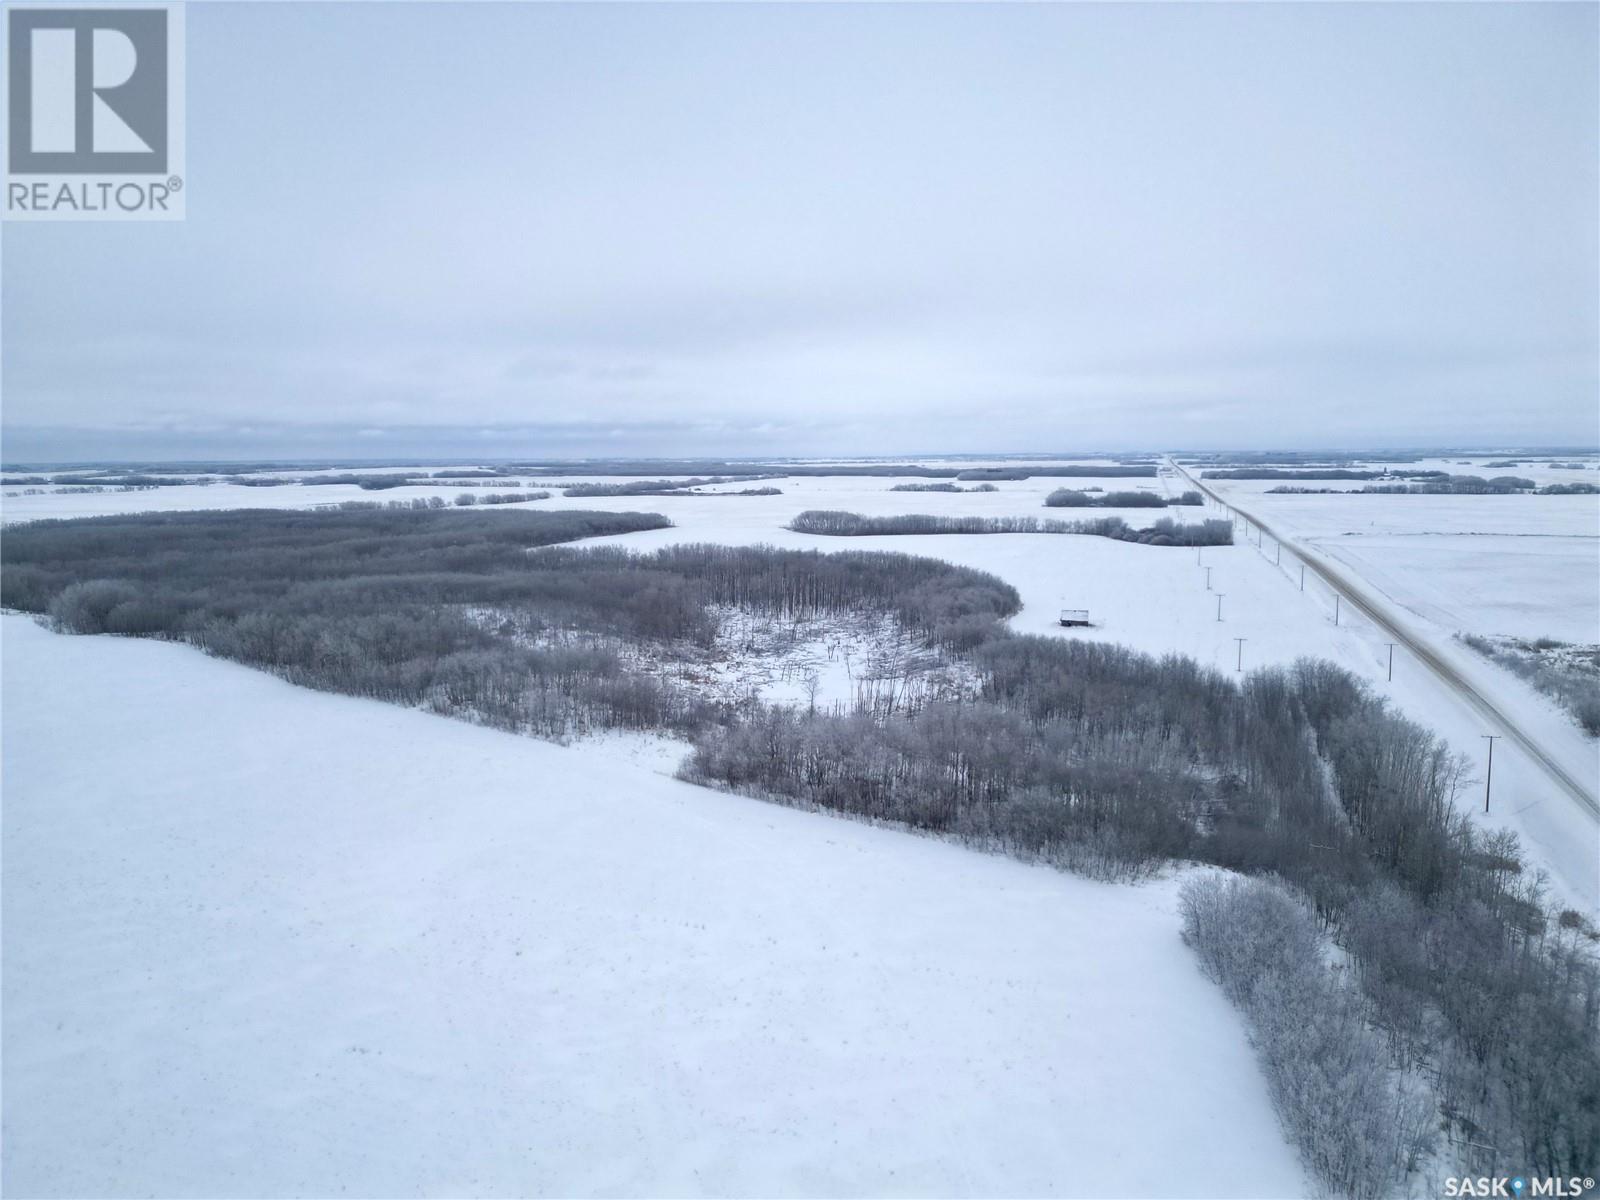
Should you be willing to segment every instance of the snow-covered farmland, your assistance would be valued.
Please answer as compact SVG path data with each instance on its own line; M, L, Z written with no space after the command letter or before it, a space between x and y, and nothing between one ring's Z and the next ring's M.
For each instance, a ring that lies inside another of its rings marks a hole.
M314 693L174 645L126 639L60 637L7 615L4 635L5 1191L11 1195L812 1194L1299 1196L1310 1190L1280 1133L1235 1014L1178 940L1173 884L1106 886L896 832L690 787L633 760L610 740L564 748L371 702Z
M1276 494L1271 491L1286 481L1205 479L1206 485L1287 535L1351 567L1401 607L1447 634L1456 632L1593 642L1600 639L1600 496ZM1543 463L1525 463L1510 469L1485 468L1481 459L1466 467L1446 460L1424 460L1415 467L1481 475L1514 474L1542 484L1596 482L1593 460L1581 470L1566 470ZM1290 486L1333 489L1344 494L1368 485L1367 481L1289 481Z
M6 1181L10 1192L227 1194L332 1192L619 1193L1303 1194L1307 1188L1276 1126L1238 1023L1177 938L1173 882L1110 888L899 833L697 789L669 778L679 747L662 739L611 735L560 748L361 701L316 695L173 646L107 638L59 638L5 617ZM1344 665L1479 765L1483 716L1401 648L1390 681L1388 637L1271 543L1183 550L1067 535L809 536L785 528L801 510L1037 517L1056 486L1185 491L1182 477L1000 481L993 492L893 492L886 477L782 478L778 496L550 497L538 506L664 512L676 526L612 539L637 550L694 541L923 554L997 573L1023 595L1016 630L1187 654L1226 671L1319 656ZM1252 481L1227 494L1353 571L1432 642L1456 630L1578 637L1600 610L1595 497L1268 496ZM1517 830L1560 902L1590 913L1600 906L1600 833L1593 818L1508 739L1496 748L1492 812L1482 814L1481 772L1457 799L1478 823ZM707 686L806 704L813 674L822 705L852 697L871 630L734 631ZM3 520L201 507L276 507L456 494L449 485L362 492L347 484L252 488L218 485L9 497ZM1600 774L1595 746L1546 697L1458 645L1462 666L1592 790ZM1215 509L1093 510L1141 525L1160 515L1199 521ZM1060 608L1088 608L1090 628L1062 630ZM743 661L739 637L764 651Z

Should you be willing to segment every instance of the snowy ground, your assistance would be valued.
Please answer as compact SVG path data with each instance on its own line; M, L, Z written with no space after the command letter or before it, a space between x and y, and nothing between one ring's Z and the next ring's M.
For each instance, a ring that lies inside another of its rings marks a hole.
M1309 1188L1282 1139L1235 1015L1178 941L1172 880L1144 887L1103 885L907 835L695 788L667 777L646 751L610 738L568 749L372 702L313 693L172 644L50 635L24 617L4 618L4 1190L8 1195L823 1194L1298 1196Z
M1166 478L1036 477L1027 481L997 483L993 493L896 493L889 490L895 483L939 481L909 477L803 477L705 487L697 495L565 498L555 484L578 482L619 483L626 479L573 472L521 475L519 490L551 490L551 500L530 502L540 507L560 506L611 511L656 510L676 519L680 508L694 512L706 505L735 510L724 515L738 523L754 517L765 527L782 525L805 508L846 507L855 511L991 515L1076 516L1120 515L1141 526L1164 514L1159 510L1088 510L1082 513L1044 512L1043 497L1060 487L1100 487L1107 491L1147 490L1169 495L1175 488ZM460 493L491 494L490 489L464 487L442 480L443 486L413 485L368 492L353 485L315 483L325 472L283 472L308 483L267 488L217 482L126 492L73 493L54 488L7 487L0 499L0 522L132 512L241 508L305 508L351 500L380 502L442 496L447 502ZM770 484L784 493L772 498L715 494ZM962 468L990 465L1018 466L978 460L958 464ZM350 473L379 474L380 468L359 468ZM1178 508L1169 511L1177 517L1197 510Z
M11 1194L876 1193L1295 1196L1308 1190L1273 1121L1237 1020L1177 939L1173 881L1140 888L1102 886L913 837L700 790L668 778L680 747L616 734L565 749L370 703L316 695L174 646L117 639L62 639L4 617L5 1190ZM1028 479L985 493L893 493L894 478L781 479L779 497L551 498L534 506L665 512L677 527L614 539L640 550L690 540L926 554L998 573L1024 596L1015 629L1185 653L1228 671L1320 655L1348 667L1480 765L1482 717L1401 651L1389 682L1384 634L1345 609L1268 544L1184 550L1057 535L821 538L783 528L802 509L1036 517L1056 486L1182 490L1167 474L1157 479ZM1589 641L1600 603L1595 497L1261 496L1270 483L1238 483L1238 495L1380 588L1426 632L1517 633ZM1600 828L1505 741L1495 751L1493 812L1482 815L1481 772L1459 799L1476 820L1517 829L1563 901L1592 913L1600 902ZM216 486L5 498L0 521L205 507L275 507L444 495L466 489ZM1478 677L1593 787L1600 755L1555 705L1500 668L1478 661ZM776 659L756 684L801 703L813 640L792 665ZM1130 523L1215 516L1209 508L1121 511ZM1059 608L1089 608L1091 629L1061 630ZM1544 482L1596 475L1515 468Z

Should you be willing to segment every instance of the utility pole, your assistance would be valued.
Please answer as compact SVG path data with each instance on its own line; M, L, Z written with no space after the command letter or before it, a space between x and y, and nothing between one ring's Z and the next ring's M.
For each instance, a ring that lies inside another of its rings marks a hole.
M1281 565L1281 542L1275 541L1275 566Z
M1340 624L1340 606L1341 598L1339 594L1335 592L1335 599L1336 603L1335 610L1335 624L1336 626Z
M1211 567L1207 566L1204 568L1206 577L1205 582L1206 590L1211 590Z
M1202 553L1203 547L1196 545L1197 557L1197 565L1202 565Z
M1217 610L1216 619L1218 622L1222 622L1222 614L1221 616L1223 593L1217 593Z
M1236 671L1242 671L1242 647L1247 638L1243 637L1233 637L1237 645Z
M1393 653L1396 643L1389 642L1384 644L1388 647L1388 673L1387 678L1388 682L1392 682L1393 674Z
M1490 797L1490 791L1492 779L1493 743L1504 735L1486 735L1479 735L1487 740L1489 744L1485 786L1485 813L1489 813Z
M1304 585L1305 567L1303 563L1300 566L1299 591L1304 592Z

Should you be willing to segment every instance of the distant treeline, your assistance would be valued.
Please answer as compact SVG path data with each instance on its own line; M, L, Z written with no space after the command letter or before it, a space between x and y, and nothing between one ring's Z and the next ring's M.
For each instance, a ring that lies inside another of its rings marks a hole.
M891 486L889 490L893 492L958 493L973 493L994 492L998 490L992 483L981 483L969 488L950 482L936 482L934 483L902 483Z
M1124 464L1120 465L1079 465L1018 468L1014 471L992 471L978 470L961 472L956 477L962 480L986 479L993 480L1070 477L1075 478L1153 478L1157 476L1157 467L1152 464Z
M1417 462L1422 455L1417 452L1345 451L1331 452L1270 451L1266 452L1232 452L1208 454L1186 454L1179 457L1179 461L1187 465L1230 466L1348 467L1363 462L1375 462L1400 464Z
M1531 478L1511 476L1499 476L1488 479L1474 475L1449 475L1439 472L1418 482L1369 485L1353 489L1319 489L1285 486L1267 489L1270 494L1432 495L1446 494L1497 495L1528 493L1547 495L1590 494L1600 489L1588 484L1555 484L1540 489Z
M1152 462L1130 462L1109 464L1035 465L1023 462L1014 466L989 468L942 467L908 463L803 464L710 460L679 461L659 460L582 463L551 461L512 464L515 469L525 472L563 472L568 475L615 476L744 475L752 478L867 477L903 477L981 481L1023 480L1032 477L1156 477L1158 467Z
M1214 519L1191 525L1180 524L1166 517L1141 530L1116 517L1069 521L1020 517L946 516L922 514L879 515L872 516L837 510L808 510L795 517L787 527L796 532L834 536L911 535L928 534L1003 534L1032 533L1088 535L1158 546L1232 545L1232 522Z
M1248 468L1203 470L1201 478L1216 479L1249 480L1286 479L1303 480L1372 480L1385 477L1388 472L1373 470L1361 470L1338 468L1287 469L1283 468L1252 467Z
M460 493L453 500L453 505L464 507L478 505L487 506L522 503L539 500L548 499L552 493L543 490L527 492L486 492L480 495L469 492Z
M675 479L640 480L623 483L574 483L564 487L563 494L570 498L620 497L635 496L666 496L686 494L695 488L761 480L770 476L718 476ZM780 488L764 487L736 492L712 493L708 494L763 495L782 494Z
M1051 492L1044 501L1046 507L1162 508L1169 505L1188 506L1203 506L1203 498L1200 492L1191 490L1170 498L1153 492L1141 491L1116 491L1093 496L1083 490L1062 488Z
M416 476L394 473L379 473L371 474L343 473L305 479L300 482L309 485L353 485L366 490L385 490L412 485L416 480Z
M60 486L94 486L108 488L150 488L185 485L195 481L186 478L138 473L95 472L86 474L79 473L53 476L48 482Z
M615 485L626 490L580 492L582 496L671 494L692 487L716 483L777 480L787 477L910 477L967 481L1019 481L1034 477L1155 477L1155 464L1139 463L987 468L934 467L911 464L804 465L702 462L677 464L668 462L618 463L533 463L433 471L415 469L317 474L295 479L263 474L265 466L212 471L218 478L104 471L90 471L50 477L35 475L5 480L4 485L45 484L113 487L118 486L164 487L225 482L243 486L344 485L376 490L459 481L479 481L490 486L511 477L565 467L568 473L601 476L657 476L629 485ZM592 483L573 484L569 487L591 489L612 486ZM661 478L666 472L683 472L682 477Z

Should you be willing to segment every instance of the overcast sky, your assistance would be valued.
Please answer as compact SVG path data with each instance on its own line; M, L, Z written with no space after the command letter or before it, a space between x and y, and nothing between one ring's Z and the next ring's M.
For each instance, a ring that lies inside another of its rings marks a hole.
M1088 448L1583 444L1599 442L1597 12L1594 4L1308 6L189 5L186 223L10 224L4 229L4 458L987 452Z

